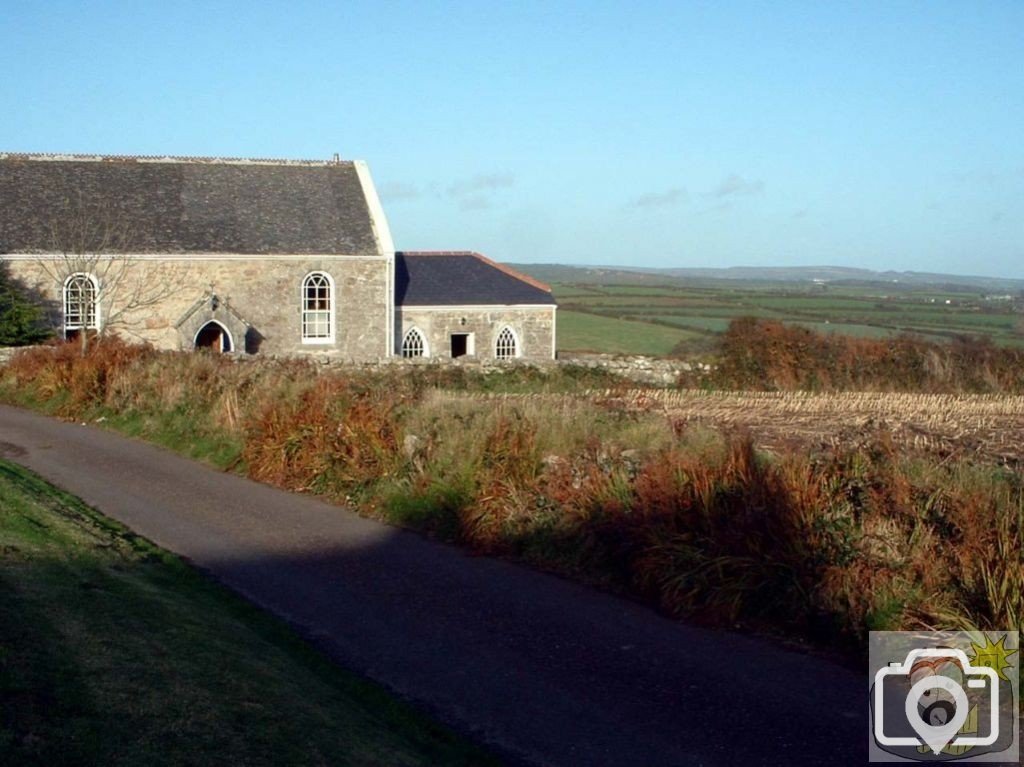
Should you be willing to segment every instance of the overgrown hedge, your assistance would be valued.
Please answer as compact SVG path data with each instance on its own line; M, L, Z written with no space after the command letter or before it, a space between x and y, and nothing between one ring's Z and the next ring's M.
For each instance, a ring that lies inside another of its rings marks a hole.
M902 336L890 339L866 339L837 334L821 334L805 328L765 319L739 318L731 323L722 340L713 382L718 387L734 389L904 391L942 393L1024 393L1024 349L1000 347L983 338L958 338L949 343L936 343L910 336Z

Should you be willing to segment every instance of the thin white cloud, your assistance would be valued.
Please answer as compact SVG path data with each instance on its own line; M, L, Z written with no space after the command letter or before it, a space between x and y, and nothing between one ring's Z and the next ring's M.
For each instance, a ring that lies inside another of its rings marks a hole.
M515 184L515 177L511 174L494 173L490 174L480 174L468 179L455 182L448 187L448 195L456 198L480 194L486 192L490 192L511 187Z
M687 197L687 192L682 188L676 186L665 191L657 192L649 192L641 195L631 202L631 206L646 209L666 207L673 206L686 201Z
M764 189L764 185L763 181L757 180L748 180L736 174L729 174L709 195L719 198L760 194Z

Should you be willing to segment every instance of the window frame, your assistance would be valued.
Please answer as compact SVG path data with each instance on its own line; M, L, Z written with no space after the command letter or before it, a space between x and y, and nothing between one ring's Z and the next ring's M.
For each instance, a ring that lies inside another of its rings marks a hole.
M315 270L306 274L300 283L300 335L302 344L321 345L335 344L336 336L336 288L334 280L330 274L321 270ZM310 299L307 292L309 284L312 280L321 278L326 281L327 293L327 309L310 308L309 303ZM316 314L321 321L323 313L327 314L328 330L327 335L308 335L308 328L315 324L309 320L314 319Z
M101 329L102 319L100 293L98 281L95 276L86 272L75 272L67 277L64 281L62 289L62 325L65 338L67 338L69 331L78 332L93 330L98 333ZM91 307L86 307L83 313L81 306L81 299L78 300L79 307L78 316L85 314L84 321L73 323L69 321L69 295L72 284L80 281L87 282L91 288L93 297L91 301ZM90 324L90 308L92 317Z
M399 351L400 356L404 359L410 359L429 358L430 354L428 341L425 333L416 326L411 326L403 335ZM419 340L420 354L406 354L407 343L414 334Z
M495 359L500 360L516 359L520 357L522 353L522 349L519 337L514 328L509 325L505 325L496 334L493 346L493 350ZM501 354L501 348L502 338L507 333L511 338L513 346L511 355Z

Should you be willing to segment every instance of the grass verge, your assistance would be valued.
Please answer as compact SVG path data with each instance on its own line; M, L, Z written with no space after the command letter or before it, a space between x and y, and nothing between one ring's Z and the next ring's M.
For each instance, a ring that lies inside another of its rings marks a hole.
M300 639L284 624L206 578L185 563L18 466L0 460L0 765L359 765L496 765L494 760L377 687L342 670Z

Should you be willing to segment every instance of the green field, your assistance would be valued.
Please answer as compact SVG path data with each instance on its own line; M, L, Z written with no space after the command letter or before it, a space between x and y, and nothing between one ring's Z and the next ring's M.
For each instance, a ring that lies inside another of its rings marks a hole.
M552 286L559 305L558 347L560 351L655 354L703 352L714 347L715 341L736 317L751 316L772 319L826 333L839 333L868 338L886 338L908 333L933 341L950 341L959 336L984 336L1000 346L1024 346L1024 296L1009 300L992 298L979 291L946 291L932 287L841 285L799 283L756 286L744 283L642 285L556 282Z
M25 765L476 765L496 762L373 685L340 669L297 637L285 624L243 601L174 557L19 467L0 461L0 765Z
M621 354L638 354L658 356L668 355L682 342L692 340L696 334L688 330L574 311L559 310L557 332L559 351L582 351Z

